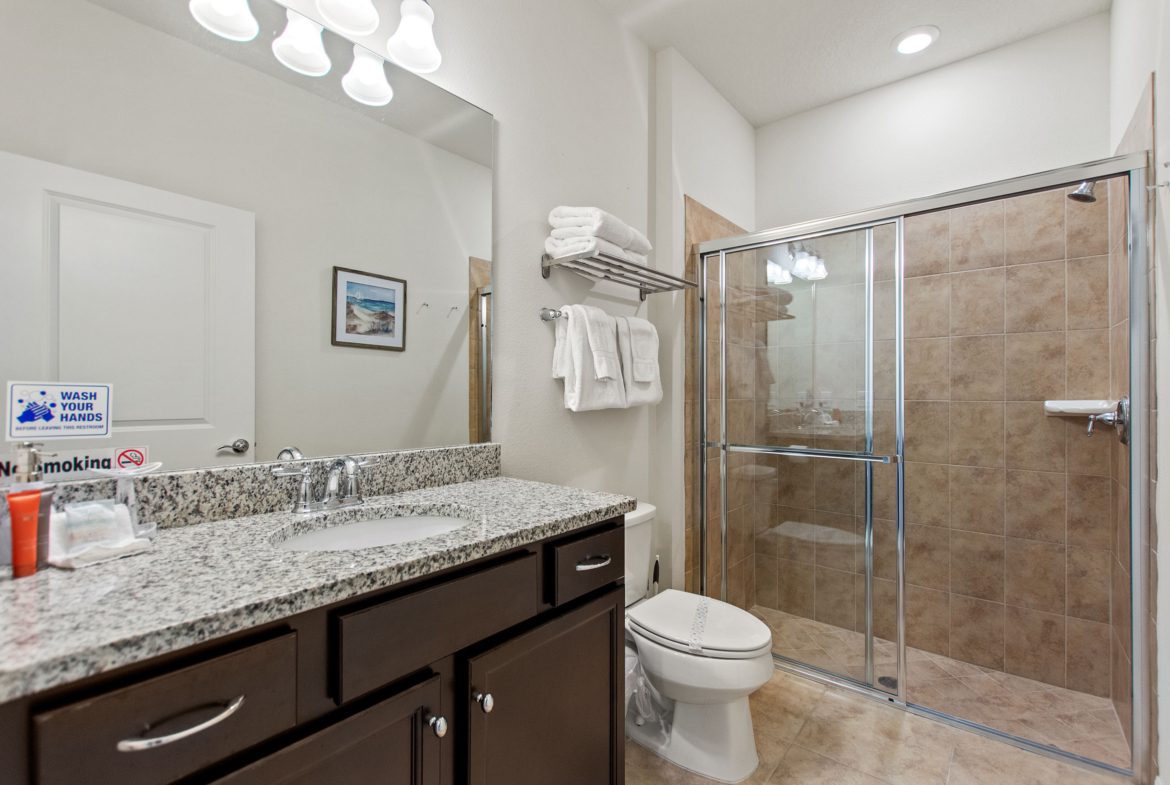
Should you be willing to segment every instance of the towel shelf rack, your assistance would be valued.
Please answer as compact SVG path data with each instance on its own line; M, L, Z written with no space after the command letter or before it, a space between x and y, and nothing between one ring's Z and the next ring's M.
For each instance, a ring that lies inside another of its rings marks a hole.
M552 270L558 268L567 269L591 280L608 280L638 289L641 300L645 300L648 294L680 290L697 287L696 283L643 265L602 254L579 254L561 257L553 257L545 253L542 258L541 271L543 278L548 279Z

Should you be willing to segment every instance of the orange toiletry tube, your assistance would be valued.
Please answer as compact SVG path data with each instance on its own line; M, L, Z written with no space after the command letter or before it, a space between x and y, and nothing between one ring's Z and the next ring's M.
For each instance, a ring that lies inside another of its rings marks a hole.
M39 489L10 492L7 497L10 514L12 537L12 574L14 578L26 577L36 572L37 566L38 524L42 493Z

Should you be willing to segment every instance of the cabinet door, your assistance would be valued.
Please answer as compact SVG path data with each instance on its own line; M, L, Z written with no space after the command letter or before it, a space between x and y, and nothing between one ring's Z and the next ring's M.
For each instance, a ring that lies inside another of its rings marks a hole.
M620 588L468 660L467 676L469 688L468 773L470 785L621 785L624 781L622 694L622 647L623 592Z
M440 716L440 678L436 676L422 684L377 704L216 781L215 785L440 785L439 738L430 718Z

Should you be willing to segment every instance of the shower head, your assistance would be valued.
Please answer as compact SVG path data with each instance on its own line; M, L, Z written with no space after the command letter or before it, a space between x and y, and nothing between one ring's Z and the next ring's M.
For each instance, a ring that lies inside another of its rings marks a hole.
M1085 203L1092 203L1096 201L1094 193L1095 181L1089 181L1087 180L1082 182L1076 190L1068 195L1068 198L1074 201Z

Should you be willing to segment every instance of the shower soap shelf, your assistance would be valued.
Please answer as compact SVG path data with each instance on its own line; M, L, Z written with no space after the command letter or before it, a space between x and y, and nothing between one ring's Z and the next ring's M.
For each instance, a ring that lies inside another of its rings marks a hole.
M542 258L541 269L542 278L548 279L553 269L567 269L591 280L607 280L639 289L640 300L645 300L648 294L680 290L697 287L696 283L643 265L602 254L579 254L560 257L553 257L545 253Z
M1046 414L1052 416L1088 416L1104 414L1116 410L1119 401L1113 400L1094 399L1092 400L1051 400L1045 401L1044 408Z

